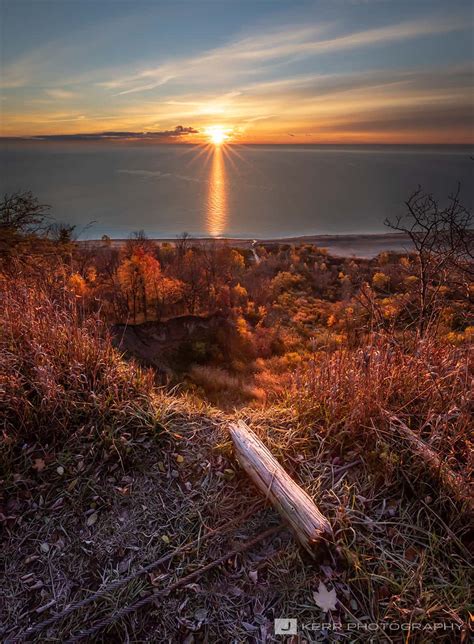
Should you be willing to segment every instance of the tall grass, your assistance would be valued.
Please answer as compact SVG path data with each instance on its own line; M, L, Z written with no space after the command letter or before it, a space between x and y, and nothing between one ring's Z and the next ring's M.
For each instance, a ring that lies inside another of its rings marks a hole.
M402 421L446 459L453 468L462 471L472 468L471 431L473 392L472 348L468 346L455 348L431 338L420 342L402 343L390 336L375 336L360 349L342 348L330 353L320 352L297 371L283 397L284 404L295 409L299 416L307 420L314 429L329 435L338 435L349 443L356 440L358 444L373 442L374 432L380 430L390 433L394 421Z
M153 377L129 362L124 362L113 347L106 329L97 316L81 315L74 296L63 288L56 288L54 292L29 280L18 279L0 281L0 295L2 307L0 345L0 387L3 411L1 425L4 443L9 445L36 440L49 443L62 442L74 432L93 433L103 438L136 431L153 423L154 414L152 397Z
M275 609L277 615L292 614L310 624L315 618L313 592L321 578L334 584L340 606L330 619L346 622L468 622L467 526L464 518L444 511L444 499L403 466L390 435L398 418L434 449L451 468L468 479L472 372L469 347L453 347L432 339L404 342L390 335L370 336L363 347L320 351L302 362L288 382L288 373L265 376L266 394L275 378L276 405L264 404L241 412L311 496L317 500L335 528L340 561L316 568L303 561L295 544L283 542L259 571L259 586L253 580L242 596L243 608L236 607L236 594L227 601L219 589L228 587L228 579L218 578L215 612L207 627L212 641L235 638L250 596ZM67 288L17 279L0 282L0 404L2 408L0 446L0 478L9 478L7 520L16 526L6 550L11 563L4 594L14 618L33 613L23 579L26 555L35 555L34 571L59 594L60 608L74 599L73 587L90 588L91 555L84 548L84 529L94 529L94 549L100 556L91 563L100 575L115 574L115 555L125 543L139 543L143 564L157 558L165 541L149 538L151 526L157 525L178 543L191 540L190 525L200 532L204 521L236 514L253 499L247 481L234 473L224 451L223 414L211 418L209 410L173 416L173 429L179 429L180 452L162 450L163 463L156 468L156 454L149 449L142 477L97 476L95 461L83 470L82 456L42 478L30 472L36 448L32 448L23 480L18 479L17 461L4 473L26 444L43 446L42 454L67 443L82 452L85 439L91 451L127 448L137 434L156 427L158 406L152 375L123 360L113 347L106 328L97 316L84 314ZM251 382L202 365L190 371L194 383L228 402L243 393L250 399L258 396ZM67 546L61 554L37 557L38 544L54 542L56 534L66 535ZM140 639L141 629L157 629L155 615L141 627L124 621L120 632ZM67 640L75 621L56 626L58 640ZM202 604L202 596L195 592L187 597L195 612ZM173 482L175 473L191 485L191 495ZM167 618L160 628L176 634L176 621ZM52 513L36 512L45 497ZM173 599L158 615L173 615ZM169 421L175 398L169 395L166 404ZM125 598L137 595L135 586L124 589ZM96 501L100 491L102 504L97 521ZM260 528L268 527L268 515L261 515ZM95 516L96 526L87 525L88 516ZM69 499L64 503L64 489L71 490ZM444 641L442 632L429 641ZM353 641L367 641L363 633ZM68 581L55 586L55 579ZM342 630L335 637L348 637ZM91 612L93 622L100 614Z

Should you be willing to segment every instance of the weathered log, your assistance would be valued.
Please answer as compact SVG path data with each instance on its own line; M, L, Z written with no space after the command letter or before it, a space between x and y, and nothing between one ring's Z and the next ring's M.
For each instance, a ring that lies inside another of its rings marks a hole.
M327 541L332 539L332 531L329 521L322 515L309 495L291 478L250 428L242 421L230 424L230 432L234 445L237 459L242 467L255 484L293 529L299 541L311 555L315 555L315 547L318 543Z
M455 472L443 461L438 453L430 446L426 443L412 430L398 418L392 418L391 427L397 437L402 439L409 449L413 457L417 459L417 463L445 490L448 495L462 506L462 510L474 517L474 500L471 493L469 482L460 475Z

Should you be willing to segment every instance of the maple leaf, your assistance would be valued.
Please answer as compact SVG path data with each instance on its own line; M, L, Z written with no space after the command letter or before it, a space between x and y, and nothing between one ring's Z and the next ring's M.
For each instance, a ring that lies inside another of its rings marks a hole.
M337 598L335 589L328 590L324 583L320 581L318 591L313 592L313 596L314 600L318 607L322 609L326 613L331 610L335 610L336 606Z

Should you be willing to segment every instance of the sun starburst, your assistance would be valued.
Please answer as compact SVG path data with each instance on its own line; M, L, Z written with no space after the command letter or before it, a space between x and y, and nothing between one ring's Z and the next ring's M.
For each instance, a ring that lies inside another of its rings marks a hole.
M215 125L210 127L206 129L206 133L209 138L209 140L213 145L217 146L221 145L226 142L230 138L226 131L224 127L219 125Z

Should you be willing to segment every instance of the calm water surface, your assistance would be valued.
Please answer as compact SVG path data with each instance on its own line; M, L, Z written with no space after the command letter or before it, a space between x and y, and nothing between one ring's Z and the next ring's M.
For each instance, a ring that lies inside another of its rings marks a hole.
M471 207L473 200L471 147L459 146L230 146L210 149L185 145L150 145L54 143L31 142L18 144L2 142L0 149L1 192L23 189L32 190L40 200L53 206L52 214L59 220L77 225L83 237L99 237L105 233L113 237L127 237L132 231L143 229L152 237L173 237L185 231L197 236L231 236L249 238L320 234L385 232L384 217L393 217L403 212L403 202L419 184L442 199L461 181L463 202ZM82 230L91 221L95 222L92 227Z

